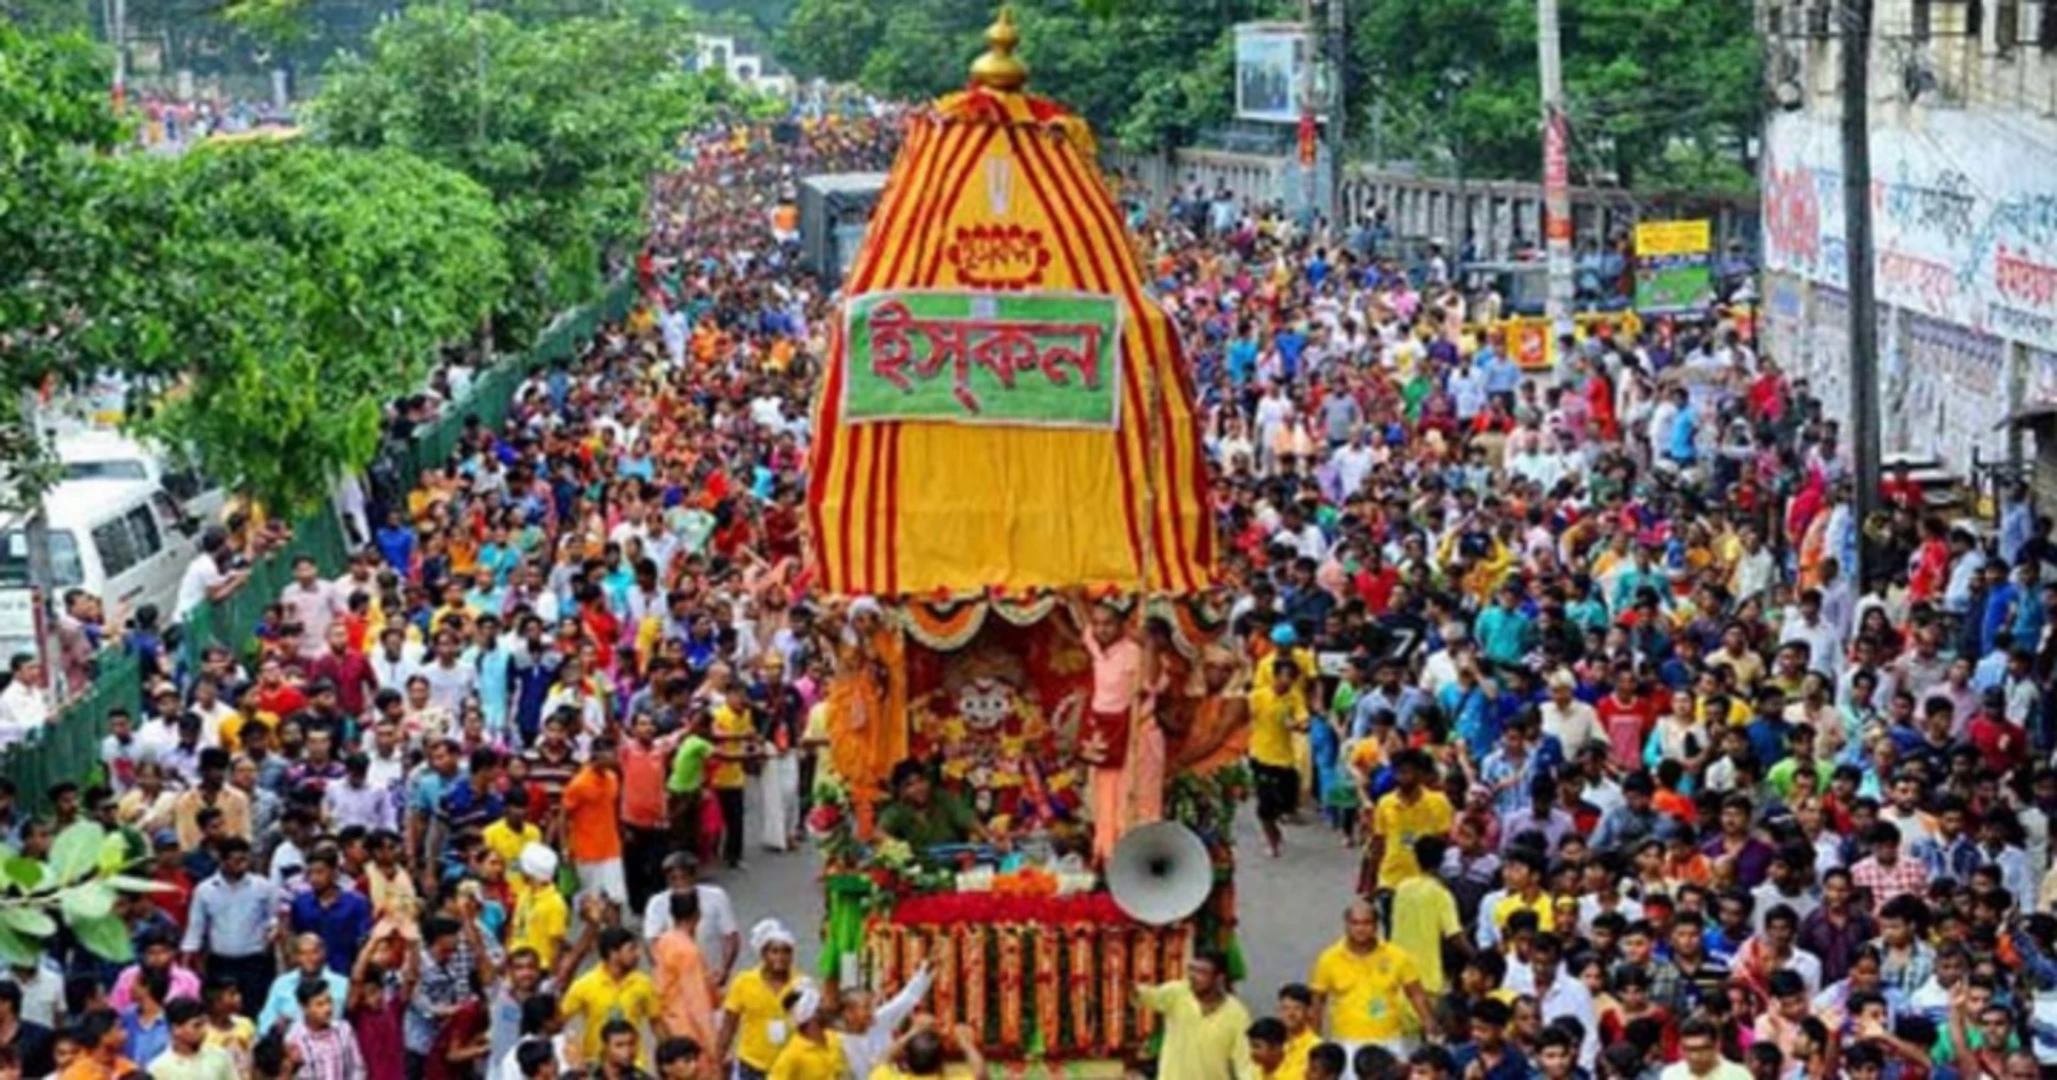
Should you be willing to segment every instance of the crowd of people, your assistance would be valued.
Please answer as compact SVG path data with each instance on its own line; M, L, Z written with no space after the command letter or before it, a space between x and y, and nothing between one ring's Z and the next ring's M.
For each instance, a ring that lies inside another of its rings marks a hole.
M1165 1023L1131 1067L1166 1080L1594 1080L2024 1080L2057 1072L2057 878L2050 878L2052 612L2052 526L2016 491L1991 532L1929 515L1919 485L1894 475L1887 518L1859 527L1836 422L1730 319L1621 325L1559 346L1551 370L1523 370L1439 257L1409 267L1382 256L1370 223L1336 229L1200 192L1131 201L1144 269L1184 340L1204 419L1231 626L1194 678L1247 727L1262 855L1317 844L1362 864L1339 934L1300 982L1235 994L1228 957L1202 950L1176 981L1135 990ZM214 644L195 670L160 652L140 715L115 717L102 786L58 785L49 817L4 817L14 848L37 858L76 820L135 828L152 842L158 892L119 899L136 959L116 963L60 933L46 961L0 978L0 1074L87 1080L646 1077L895 1078L980 1068L978 1037L921 1015L922 977L887 1002L805 976L779 911L743 920L717 879L753 848L797 849L811 778L832 768L826 713L837 639L801 568L810 398L835 288L802 271L779 208L802 175L885 167L896 145L891 116L807 124L789 141L743 127L691 139L679 170L655 185L639 315L519 388L504 427L470 423L450 460L410 491L367 491L361 549L336 579L303 560L245 653ZM192 583L203 597L239 588L224 537Z

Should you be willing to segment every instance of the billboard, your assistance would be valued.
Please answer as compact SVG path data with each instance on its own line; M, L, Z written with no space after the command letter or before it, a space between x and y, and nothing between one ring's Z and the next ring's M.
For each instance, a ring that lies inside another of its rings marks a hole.
M1238 119L1279 123L1296 123L1301 119L1303 88L1308 65L1313 62L1313 39L1304 26L1298 23L1265 22L1240 24L1235 27L1235 112ZM1317 66L1315 104L1317 111L1327 99L1323 90L1327 79Z
M1636 262L1635 309L1645 313L1671 313L1701 309L1712 298L1713 284L1711 260L1711 223L1706 219L1692 220L1640 222L1635 227L1634 238Z

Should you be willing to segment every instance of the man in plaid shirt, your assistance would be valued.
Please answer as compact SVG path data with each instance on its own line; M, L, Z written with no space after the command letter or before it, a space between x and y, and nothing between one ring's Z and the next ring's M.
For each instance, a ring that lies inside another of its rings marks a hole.
M1881 821L1873 826L1866 838L1873 851L1872 855L1856 863L1850 870L1853 883L1870 894L1873 915L1877 916L1892 899L1903 895L1924 896L1929 880L1927 868L1918 860L1903 856L1900 845L1901 833L1896 825Z
M336 1005L325 981L317 977L304 979L295 994L303 1017L288 1033L286 1043L291 1067L288 1071L298 1080L368 1080L368 1072L354 1033L346 1020L335 1015Z

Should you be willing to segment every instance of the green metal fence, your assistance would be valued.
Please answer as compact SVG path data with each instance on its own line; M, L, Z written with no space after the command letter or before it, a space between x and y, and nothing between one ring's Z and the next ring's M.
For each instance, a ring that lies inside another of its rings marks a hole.
M142 695L140 661L118 649L102 653L92 686L63 707L57 718L0 755L0 773L17 784L19 807L31 814L47 811L47 787L62 780L85 782L99 773L99 743L109 732L109 714L117 708L139 715ZM566 313L548 326L529 350L481 374L469 396L417 436L400 465L400 481L410 489L426 469L445 464L459 441L465 416L475 414L496 429L505 419L518 386L532 371L574 356L603 324L623 319L635 304L635 280L625 277L612 282L597 301ZM338 575L347 564L350 546L338 516L329 508L297 523L291 541L253 567L249 581L223 602L201 604L183 621L183 658L189 670L197 669L203 649L218 643L240 650L249 645L262 613L290 582L292 565L301 555L311 556L326 576Z
M2 772L17 785L19 811L41 815L49 810L47 792L50 786L66 779L85 786L101 778L100 743L110 732L110 716L117 708L137 716L141 705L141 660L119 649L109 649L98 656L96 677L89 688L67 705L59 717L8 749Z

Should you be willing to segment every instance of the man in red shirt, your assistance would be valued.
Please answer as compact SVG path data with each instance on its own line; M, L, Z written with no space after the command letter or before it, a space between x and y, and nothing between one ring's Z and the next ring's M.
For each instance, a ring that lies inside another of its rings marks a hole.
M1993 774L2003 776L2015 768L2029 748L2027 734L2021 727L2008 721L2005 714L2005 697L2003 689L1995 688L1984 692L1980 709L1968 725L1966 737L1979 754L1983 766Z

